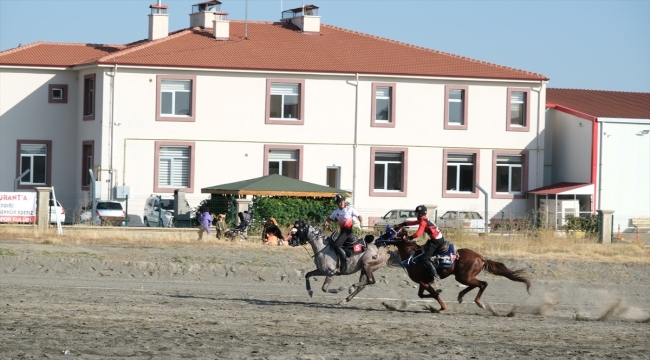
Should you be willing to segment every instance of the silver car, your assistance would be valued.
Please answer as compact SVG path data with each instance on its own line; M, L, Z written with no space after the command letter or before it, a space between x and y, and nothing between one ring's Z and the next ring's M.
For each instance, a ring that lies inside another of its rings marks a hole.
M436 222L437 226L441 228L452 229L461 229L465 231L476 232L485 232L485 223L482 216L478 212L470 211L448 211L441 215Z
M108 225L121 226L125 225L126 214L120 202L113 201L97 201L95 209L89 208L80 214L81 223L86 223L91 222L96 225Z
M393 227L405 221L416 221L417 219L415 216L414 210L410 209L394 209L387 212L384 216L374 222L373 226L374 230L378 232L384 232L387 224ZM413 225L405 228L410 231L414 231L418 229L418 225Z
M160 199L158 195L152 195L146 199L144 208L143 221L144 225L148 227L171 227L173 225L174 213L174 198L164 198ZM160 220L162 222L162 226L159 223Z

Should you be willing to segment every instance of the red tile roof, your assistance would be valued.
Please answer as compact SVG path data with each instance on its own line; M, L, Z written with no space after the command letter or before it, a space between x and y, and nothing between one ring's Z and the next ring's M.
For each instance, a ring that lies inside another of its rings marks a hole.
M320 35L309 35L301 33L294 26L277 22L248 22L248 40L244 40L244 21L230 21L230 41L216 41L212 36L212 30L195 28L183 30L152 42L142 41L133 43L120 51L107 51L99 56L72 56L59 44L32 45L33 51L15 49L0 53L0 64L45 65L52 54L58 60L50 65L60 65L64 63L70 66L88 63L230 69L296 71L403 75L508 79L540 81L548 79L543 75L480 61L327 25L321 25ZM32 57L38 57L40 61L33 61Z
M650 93L625 92L575 89L563 89L547 88L546 95L547 107L553 107L550 105L558 105L596 117L613 118L646 119L650 119Z
M592 184L583 183L561 182L558 183L542 187L528 191L528 193L536 194L541 195L555 195L564 193L564 192L577 189L591 185ZM592 194L590 193L585 193L586 194Z
M120 50L126 47L121 45L87 44L63 43L55 43L37 42L28 45L0 52L0 65L13 65L34 66L57 67L67 67L82 63L91 62L103 56Z

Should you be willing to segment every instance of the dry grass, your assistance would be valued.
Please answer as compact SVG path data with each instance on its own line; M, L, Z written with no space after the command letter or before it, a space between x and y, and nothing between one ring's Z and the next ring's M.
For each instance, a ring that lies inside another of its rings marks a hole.
M505 236L491 235L487 237L464 233L447 233L446 238L455 244L457 248L469 248L489 258L495 259L504 258L557 259L617 262L650 263L650 247L637 243L620 243L609 245L598 244L596 239L585 238L581 239L558 237L552 231L525 236ZM90 227L80 226L66 227L62 236L57 235L55 227L40 234L34 226L14 226L2 225L0 229L0 240L19 240L37 243L52 244L91 244L149 246L167 247L172 246L226 246L236 248L256 248L274 251L284 248L294 249L290 247L271 247L262 245L260 234L250 234L248 241L241 242L237 241L219 240L213 235L208 238L206 234L200 242L197 229L171 229ZM424 243L422 238L418 243Z
M616 243L609 245L599 244L596 238L581 238L557 237L553 231L542 231L534 235L503 236L493 235L486 237L473 234L459 233L449 234L447 238L458 247L469 248L487 257L498 258L524 258L547 259L575 259L596 261L619 262L650 263L650 248L641 243Z

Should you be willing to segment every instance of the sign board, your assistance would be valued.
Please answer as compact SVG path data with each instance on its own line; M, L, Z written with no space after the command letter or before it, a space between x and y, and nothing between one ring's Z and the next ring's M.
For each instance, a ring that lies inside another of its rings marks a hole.
M9 223L36 223L36 204L37 192L0 192L0 222Z

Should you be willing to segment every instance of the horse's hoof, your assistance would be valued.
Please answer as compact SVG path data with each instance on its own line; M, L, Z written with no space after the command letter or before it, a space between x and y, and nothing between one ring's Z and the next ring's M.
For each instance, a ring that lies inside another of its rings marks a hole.
M458 298L458 303L461 304L462 304L463 300L462 298Z
M478 306L483 309L486 309L486 306L485 305L481 303L477 303Z
M348 303L349 301L347 299L343 299L337 304L340 305L344 305Z
M313 299L313 291L311 290L309 290L308 293L311 299L312 297Z

